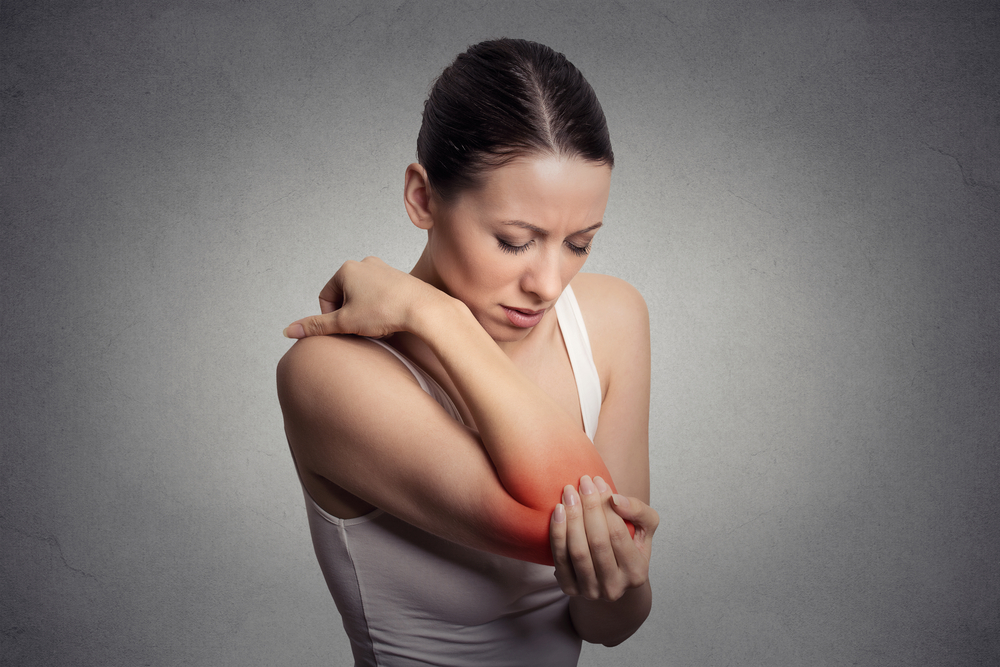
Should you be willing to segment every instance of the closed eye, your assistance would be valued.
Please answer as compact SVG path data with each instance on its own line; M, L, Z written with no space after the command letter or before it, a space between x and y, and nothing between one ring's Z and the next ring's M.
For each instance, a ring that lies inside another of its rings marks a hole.
M525 252L534 241L532 240L522 245L516 245L508 242L498 237L497 238L499 248L504 252L515 255Z
M518 255L526 251L535 241L530 239L527 243L521 245L517 245L504 240L504 239L497 237L498 245L503 252L515 255ZM592 246L590 242L583 246L577 245L566 240L565 244L567 248L577 256L585 256L589 254Z
M591 243L587 243L587 245L583 246L579 246L572 243L566 242L567 247L575 254L579 256L584 256L590 253L591 247Z

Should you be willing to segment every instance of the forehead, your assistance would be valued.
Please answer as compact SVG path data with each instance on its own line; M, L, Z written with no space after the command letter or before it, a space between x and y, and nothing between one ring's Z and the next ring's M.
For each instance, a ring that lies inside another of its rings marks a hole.
M455 202L458 207L478 216L499 220L518 220L538 226L571 222L584 228L601 221L610 191L611 168L576 158L565 158L554 156L535 156L516 159L505 165L484 173L481 187L461 193Z

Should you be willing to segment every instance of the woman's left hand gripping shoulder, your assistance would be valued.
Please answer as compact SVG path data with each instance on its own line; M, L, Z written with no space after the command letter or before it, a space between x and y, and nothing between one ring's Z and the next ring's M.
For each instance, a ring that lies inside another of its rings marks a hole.
M333 334L353 334L377 338L384 337L396 332L410 330L412 314L428 299L443 298L443 294L425 282L389 266L377 257L368 257L360 262L346 261L323 289L319 297L322 314L299 319L286 328L285 335L291 338Z
M554 509L550 531L550 536L557 581L567 595L584 597L589 600L619 601L629 590L645 586L649 579L649 568L653 535L659 523L658 513L640 500L612 493L611 488L599 477L583 476L578 491L568 484L563 491L563 502ZM631 535L625 520L631 521L635 528L635 536Z

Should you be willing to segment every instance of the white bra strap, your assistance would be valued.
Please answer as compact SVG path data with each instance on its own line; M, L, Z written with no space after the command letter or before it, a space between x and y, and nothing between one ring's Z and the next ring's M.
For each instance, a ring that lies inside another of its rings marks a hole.
M579 306L572 288L568 284L555 305L556 314L570 360L576 381L585 431L592 441L596 435L602 399L601 383L593 357L591 345Z
M367 339L385 348L404 364L413 375L422 389L434 399L459 423L464 423L461 414L450 397L434 379L405 356L389 345L379 339L369 338Z

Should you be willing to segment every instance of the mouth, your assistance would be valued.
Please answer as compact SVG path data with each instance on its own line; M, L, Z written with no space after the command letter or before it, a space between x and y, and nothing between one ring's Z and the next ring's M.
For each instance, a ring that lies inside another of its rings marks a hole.
M517 308L513 308L506 306L502 306L510 322L515 326L521 328L530 328L538 324L544 315L547 309L535 310Z

